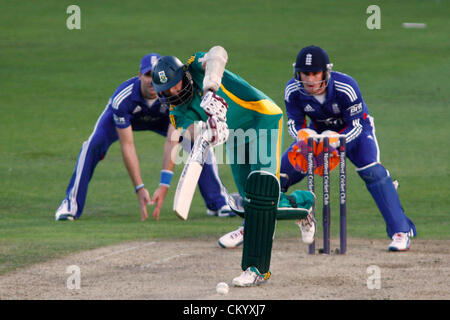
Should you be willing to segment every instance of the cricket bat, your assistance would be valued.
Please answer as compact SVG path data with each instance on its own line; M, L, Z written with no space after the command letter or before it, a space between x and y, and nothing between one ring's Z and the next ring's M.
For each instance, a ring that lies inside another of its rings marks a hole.
M173 209L180 219L187 220L192 200L196 189L197 183L203 168L208 150L210 145L203 137L202 135L199 135L195 141L187 161L180 177L176 190Z

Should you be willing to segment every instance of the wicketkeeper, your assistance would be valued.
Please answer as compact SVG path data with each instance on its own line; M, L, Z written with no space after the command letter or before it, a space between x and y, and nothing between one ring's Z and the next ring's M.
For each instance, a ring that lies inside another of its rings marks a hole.
M399 197L388 170L381 164L379 147L375 133L374 119L369 113L368 108L362 97L357 82L350 76L333 70L327 54L322 48L315 46L309 46L300 50L294 64L294 77L289 80L285 88L284 98L288 117L288 132L295 140L283 155L281 168L282 176L281 182L282 190L286 190L300 181L306 176L305 171L295 165L301 165L301 159L293 160L293 152L295 148L301 148L302 140L298 135L306 128L318 134L330 130L346 136L347 156L357 168L356 170L365 183L368 190L375 201L386 223L386 231L392 241L388 248L391 251L404 251L410 249L410 237L416 236L416 229L414 223L406 216L399 199ZM311 119L307 126L307 118Z

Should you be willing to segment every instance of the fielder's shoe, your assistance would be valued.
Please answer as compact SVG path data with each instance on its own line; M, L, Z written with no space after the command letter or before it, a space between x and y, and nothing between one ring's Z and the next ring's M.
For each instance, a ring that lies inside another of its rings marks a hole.
M239 246L243 243L244 239L244 227L241 226L236 230L228 233L223 236L218 240L218 244L223 248L235 248Z
M75 213L71 212L69 206L69 201L66 199L64 199L61 204L59 208L57 210L55 214L55 220L58 221L65 220L69 220L73 221L75 217Z
M302 237L302 241L307 244L312 244L314 241L314 237L316 229L316 223L314 217L313 218L311 211L306 218L297 220L296 223L299 227L301 231Z
M392 242L389 246L389 251L406 251L410 249L411 244L408 233L398 232L400 233L395 233L393 237L392 236L393 241Z
M239 287L256 286L266 282L270 277L271 276L271 272L269 270L266 274L261 274L256 267L248 267L240 276L235 278L232 280L232 284Z
M236 212L235 214L228 205L224 205L218 210L213 210L207 209L207 215L211 216L226 217L232 217L236 216Z

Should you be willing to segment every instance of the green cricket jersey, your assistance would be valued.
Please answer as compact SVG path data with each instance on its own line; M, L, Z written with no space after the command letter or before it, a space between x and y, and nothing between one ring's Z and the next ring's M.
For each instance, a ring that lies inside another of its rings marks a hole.
M233 159L230 165L234 179L241 195L247 178L250 172L256 170L265 170L275 174L279 179L279 173L281 162L281 153L283 133L283 112L267 95L252 86L246 81L232 72L225 70L222 79L222 84L216 94L225 99L228 104L227 117L227 124L230 130L230 137L226 143L227 155ZM194 96L190 103L170 107L170 119L175 128L187 129L190 125L197 121L205 121L209 118L200 106L202 98L203 79L205 74L202 64L202 59L206 53L198 52L188 60L188 70L191 74L194 84ZM251 134L237 135L232 133L240 130ZM238 156L243 155L246 160ZM250 154L254 156L254 162Z
M246 81L237 75L225 69L220 88L217 92L218 95L225 99L228 104L227 119L227 124L230 129L242 129L244 130L252 128L268 129L278 127L279 118L283 111L265 94L252 86ZM203 80L205 74L202 65L202 59L205 54L204 52L198 52L188 60L188 70L191 74L194 82L194 97L190 103L181 105L175 107L171 107L170 115L172 123L176 128L186 128L193 123L200 120L206 121L208 117L204 111L200 106L202 95Z

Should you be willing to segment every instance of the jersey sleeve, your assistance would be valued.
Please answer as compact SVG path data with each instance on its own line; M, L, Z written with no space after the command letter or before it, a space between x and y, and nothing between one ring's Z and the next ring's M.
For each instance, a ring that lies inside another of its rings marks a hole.
M295 90L296 88L296 83L291 80L288 83L285 88L284 102L285 102L287 117L288 115L287 127L288 125L288 131L291 137L295 139L297 138L297 132L301 129L306 127L306 119Z
M357 138L361 133L363 129L362 126L362 120L368 115L368 109L363 99L358 85L355 80L350 77L344 82L335 81L335 87L341 96L344 103L342 107L342 114L346 127L340 133L346 135L346 142L349 143Z
M344 120L348 123L355 119L362 118L364 114L364 102L361 95L359 88L356 82L351 78L347 83L335 82L336 91L337 89L343 97L343 100L345 104L342 109L343 109L343 116Z
M194 120L187 117L175 111L176 112L170 112L169 116L172 124L176 129L180 129L183 130L187 129L190 125L194 123Z
M122 129L129 127L131 123L132 114L128 111L130 107L128 100L129 99L125 99L119 103L114 103L114 101L110 104L113 112L113 116L114 122L116 127Z
M203 58L206 53L204 52L197 52L189 58L187 63L188 69L188 70L191 74L193 80L199 88L203 88L203 81L205 74L205 72L202 65Z
M207 117L206 113L200 114L197 110L185 105L181 105L173 108L170 111L169 117L172 124L176 129L186 129L195 122L200 121L206 121Z

